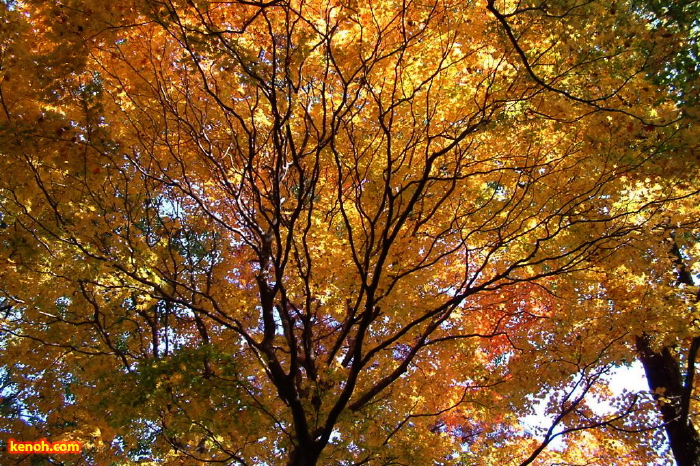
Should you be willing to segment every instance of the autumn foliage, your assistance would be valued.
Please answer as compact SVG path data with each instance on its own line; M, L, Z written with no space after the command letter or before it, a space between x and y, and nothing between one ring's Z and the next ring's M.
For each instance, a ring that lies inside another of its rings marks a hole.
M697 87L668 85L669 71L689 42L689 29L662 26L652 9L633 1L341 1L293 0L210 2L197 0L31 1L0 2L0 294L1 438L81 441L82 460L98 464L325 464L646 464L667 458L662 416L663 392L612 392L607 384L612 369L634 362L644 341L652 352L666 348L692 374L685 351L698 335L696 302L698 117L688 98ZM537 411L546 415L544 428L525 420ZM689 396L685 418L691 427L696 404Z

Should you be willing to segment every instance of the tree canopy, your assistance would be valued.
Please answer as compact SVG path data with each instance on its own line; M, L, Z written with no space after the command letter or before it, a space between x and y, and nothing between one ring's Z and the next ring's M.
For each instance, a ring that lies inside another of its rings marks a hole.
M548 464L647 464L668 459L664 406L674 406L692 428L695 355L700 345L697 321L698 185L697 75L690 72L698 28L686 16L697 5L665 9L657 2L582 0L539 1L481 0L324 1L82 0L0 2L0 293L1 439L80 440L83 455L60 460L104 464L208 462L251 465ZM663 380L652 392L612 392L607 384L612 369L666 352L677 371L686 368L682 401ZM524 421L537 412L546 416L545 428Z

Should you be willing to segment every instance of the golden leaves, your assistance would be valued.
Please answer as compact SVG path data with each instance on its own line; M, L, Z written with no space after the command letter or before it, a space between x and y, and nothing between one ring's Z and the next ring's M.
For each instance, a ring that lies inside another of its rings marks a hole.
M504 462L538 446L518 424L534 394L567 388L575 376L631 356L625 344L631 335L651 329L689 337L692 287L680 290L668 285L669 264L655 228L665 228L663 205L678 226L694 215L693 182L675 183L691 164L673 156L694 146L694 129L670 124L677 112L668 102L650 109L663 94L637 70L642 54L622 49L620 26L641 46L643 28L606 12L603 2L560 6L501 3L497 6L517 34L522 54L493 28L503 28L484 7L467 2L421 3L297 1L289 3L119 2L98 12L77 0L60 15L61 25L47 30L53 7L30 4L15 39L19 48L73 62L56 70L49 104L38 93L43 77L30 70L26 85L2 78L12 128L3 134L3 168L13 175L1 181L3 292L21 305L22 318L2 323L20 337L6 339L12 357L42 349L30 370L39 375L55 357L74 379L30 382L37 393L65 383L79 401L69 407L81 419L105 418L114 405L126 406L111 422L73 429L76 436L98 435L103 450L116 435L131 449L141 436L153 441L147 457L173 463L184 457L227 462L236 457L277 464L306 453L324 451L320 462L404 461L428 463L470 451L482 461ZM606 441L593 433L597 446L551 453L567 460L624 451L617 438ZM78 61L57 49L69 31L85 53ZM40 408L58 419L64 402L56 398ZM573 423L593 414L581 403L581 417L565 417ZM555 402L550 411L563 412L573 405ZM683 254L695 257L698 247L688 244ZM26 35L30 25L46 43Z

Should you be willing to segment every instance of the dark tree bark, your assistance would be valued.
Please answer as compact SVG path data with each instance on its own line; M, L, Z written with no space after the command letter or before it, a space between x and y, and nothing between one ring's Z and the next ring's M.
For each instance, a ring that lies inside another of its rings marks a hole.
M692 368L685 376L685 385L680 368L680 362L668 347L664 347L658 352L654 351L651 345L649 336L645 335L637 338L636 344L639 357L644 367L650 389L654 391L673 455L679 466L700 466L700 436L689 418L687 405L689 401L692 384L688 385L687 381L692 378L693 372ZM699 339L695 338L692 345L689 360L694 359L692 351L696 351Z
M316 466L317 464L320 453L320 449L316 448L308 448L296 447L292 452L290 456L289 462L286 464L289 466Z
M656 352L651 344L652 338L648 333L636 338L636 347L638 356L644 367L649 386L653 393L663 420L673 455L679 466L700 466L700 437L690 417L690 402L693 389L695 372L695 362L700 346L700 337L694 337L688 349L685 374L683 374L680 360L667 345ZM676 284L681 285L694 286L693 278L685 264L675 235L672 231L669 238L671 246L670 253L677 277Z

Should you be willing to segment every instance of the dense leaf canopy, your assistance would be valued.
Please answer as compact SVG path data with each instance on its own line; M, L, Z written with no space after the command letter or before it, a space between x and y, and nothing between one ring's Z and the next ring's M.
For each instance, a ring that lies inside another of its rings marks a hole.
M25 0L0 2L0 293L1 439L79 440L83 456L60 458L80 464L195 464L199 461L249 465L452 464L646 464L668 460L659 406L676 402L663 392L610 391L608 374L645 353L665 350L692 375L694 352L683 352L700 332L696 320L698 134L697 119L697 25L683 15L698 5L664 9L662 2L459 0L393 1L291 0L211 2L199 0ZM688 395L684 417L691 426L696 402Z

